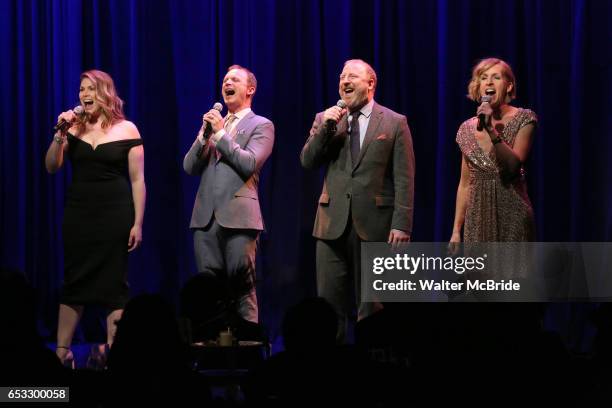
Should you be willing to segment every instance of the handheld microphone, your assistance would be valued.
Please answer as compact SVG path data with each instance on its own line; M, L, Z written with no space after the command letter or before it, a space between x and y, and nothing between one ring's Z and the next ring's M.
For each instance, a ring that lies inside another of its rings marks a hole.
M478 115L478 122L477 129L478 131L482 131L486 126L486 119L485 115L481 113L481 114ZM492 99L492 95L494 92L490 90L488 90L487 92L486 90L486 95L482 96L481 100L481 104L487 103L488 105Z
M337 130L337 121L331 120L333 119L328 119L326 123L329 134L335 134ZM340 99L336 102L336 106L342 109L346 108L346 104L344 100Z
M209 138L212 132L212 126L210 122L207 122L207 124L203 133L203 137L205 140ZM220 102L216 102L213 106L212 109L214 109L220 112L223 110L223 106Z
M57 132L59 131L63 133L69 129L73 123L72 121L66 121L65 119L61 119L54 127L52 131ZM80 116L84 113L84 108L80 105L76 105L72 110L72 111L75 115Z

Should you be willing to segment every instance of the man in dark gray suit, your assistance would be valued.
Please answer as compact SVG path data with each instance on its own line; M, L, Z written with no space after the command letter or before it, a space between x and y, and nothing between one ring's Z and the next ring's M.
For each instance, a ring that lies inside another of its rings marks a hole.
M360 281L360 245L362 241L387 242L395 246L410 241L412 229L414 182L414 157L411 134L405 116L396 113L376 103L373 99L377 83L376 72L363 60L349 60L345 64L339 80L339 93L347 108L334 106L316 115L309 137L301 153L301 165L309 170L323 165L327 168L322 192L319 199L313 234L317 239L316 252L317 284L318 293L335 307L339 318L338 340L343 341L353 292L357 308L357 321L382 308L382 304L361 302Z
M203 124L191 148L184 158L183 167L188 174L201 176L190 225L194 232L194 247L198 272L228 279L238 312L242 318L254 322L258 322L258 311L255 287L255 260L258 237L264 226L258 196L258 187L260 170L272 151L274 140L274 127L271 121L263 117L255 115L251 109L252 100L257 88L257 82L253 73L244 67L234 65L229 68L222 85L222 94L228 110L227 116L222 117L219 110L213 109L203 115Z

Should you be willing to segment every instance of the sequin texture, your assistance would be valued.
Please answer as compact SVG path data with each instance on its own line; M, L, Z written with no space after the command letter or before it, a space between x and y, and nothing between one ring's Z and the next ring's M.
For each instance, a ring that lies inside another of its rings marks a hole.
M486 154L479 145L474 135L476 122L474 117L462 123L457 133L456 140L466 160L470 172L469 195L464 224L464 242L510 242L531 241L535 240L535 224L532 206L528 196L524 169L521 168L520 175L511 181L504 181L500 175L500 169L495 157L495 147L490 154ZM537 124L537 116L530 110L519 108L515 115L509 120L500 136L505 143L512 148L517 134L521 128L531 123Z

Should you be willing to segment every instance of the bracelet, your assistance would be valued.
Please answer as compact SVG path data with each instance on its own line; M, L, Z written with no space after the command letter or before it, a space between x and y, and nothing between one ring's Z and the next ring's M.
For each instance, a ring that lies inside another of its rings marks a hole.
M64 136L60 136L59 134L54 136L54 141L60 145L63 145L66 139L66 137Z

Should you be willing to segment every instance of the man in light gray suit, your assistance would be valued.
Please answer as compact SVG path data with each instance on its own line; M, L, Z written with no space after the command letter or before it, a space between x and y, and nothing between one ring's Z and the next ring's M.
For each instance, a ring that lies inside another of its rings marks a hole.
M382 304L361 302L360 281L360 246L362 241L387 242L395 246L410 241L412 229L414 182L414 157L412 140L406 117L378 104L373 100L378 78L372 67L363 60L348 60L345 64L339 80L339 93L347 108L335 106L317 114L306 143L301 152L301 166L310 169L326 166L324 186L319 199L313 234L317 239L316 252L317 286L319 295L329 301L337 311L339 320L338 340L343 342L346 330L347 318L353 296L357 305L357 321L382 308Z
M190 225L194 233L194 247L198 272L213 275L228 280L237 311L241 317L252 322L258 322L258 311L255 287L255 260L258 238L264 227L258 195L259 172L272 151L274 140L274 127L271 121L263 117L255 115L251 109L252 100L257 88L256 78L251 71L238 65L230 66L222 84L222 94L228 110L227 116L222 117L219 110L213 109L203 115L203 124L191 148L184 158L183 166L187 174L201 176Z

